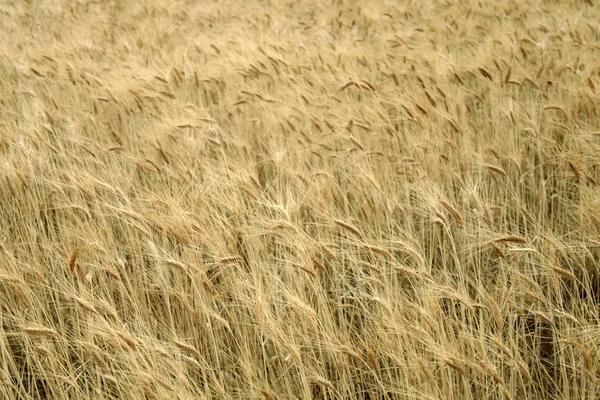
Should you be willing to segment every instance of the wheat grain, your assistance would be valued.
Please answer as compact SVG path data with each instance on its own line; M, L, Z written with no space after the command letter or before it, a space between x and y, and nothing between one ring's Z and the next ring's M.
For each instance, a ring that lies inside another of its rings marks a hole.
M22 329L25 334L32 336L39 336L52 337L56 337L60 336L60 333L54 329L42 327L27 327Z
M440 204L452 215L459 225L463 225L464 221L463 218L456 208L455 208L450 204L443 200L440 200Z
M493 240L493 242L498 243L504 243L506 242L523 244L528 242L526 238L521 236L512 235L508 235L508 236L501 237Z
M339 226L343 228L356 236L361 237L362 235L360 231L354 226L353 225L341 220L334 219L333 221Z
M177 341L173 341L173 344L178 348L183 351L187 352L197 357L197 358L201 358L201 355L199 351L193 346L183 342Z

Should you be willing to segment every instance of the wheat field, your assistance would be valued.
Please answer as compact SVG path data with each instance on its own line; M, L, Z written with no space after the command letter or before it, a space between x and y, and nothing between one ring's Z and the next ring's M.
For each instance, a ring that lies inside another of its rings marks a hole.
M13 0L0 3L0 398L11 399L598 399L600 395L600 10L588 1L294 0L119 1Z

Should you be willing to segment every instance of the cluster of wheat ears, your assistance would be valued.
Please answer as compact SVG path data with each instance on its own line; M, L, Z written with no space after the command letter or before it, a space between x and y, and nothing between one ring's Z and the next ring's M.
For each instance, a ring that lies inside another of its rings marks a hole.
M0 3L0 398L15 399L505 399L600 398L600 25L600 9L585 1L332 0L119 1L15 0Z

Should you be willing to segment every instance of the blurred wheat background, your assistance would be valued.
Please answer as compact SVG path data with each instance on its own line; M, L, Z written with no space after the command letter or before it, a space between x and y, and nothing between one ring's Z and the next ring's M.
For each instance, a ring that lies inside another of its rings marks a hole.
M600 273L600 9L585 1L371 1L363 0L303 1L31 0L0 3L0 398L15 399L599 399Z

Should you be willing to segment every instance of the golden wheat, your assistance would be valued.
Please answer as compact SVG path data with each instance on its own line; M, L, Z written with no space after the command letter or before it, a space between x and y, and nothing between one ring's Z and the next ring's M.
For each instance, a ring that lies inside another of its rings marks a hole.
M600 294L599 108L599 8L587 1L401 1L266 2L255 0L192 3L181 1L78 2L40 0L0 4L0 103L0 397L10 399L212 399L243 399L594 398L600 381L597 331Z

